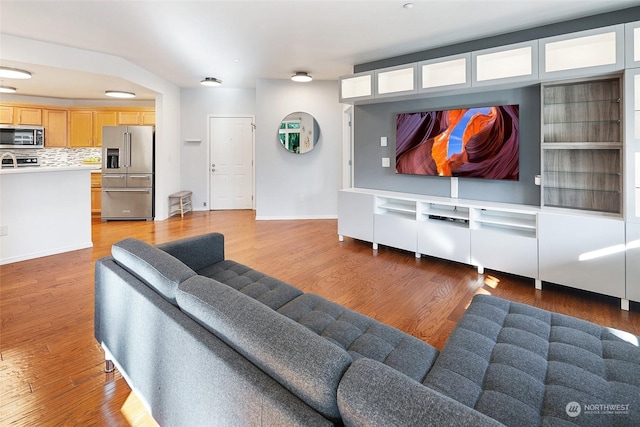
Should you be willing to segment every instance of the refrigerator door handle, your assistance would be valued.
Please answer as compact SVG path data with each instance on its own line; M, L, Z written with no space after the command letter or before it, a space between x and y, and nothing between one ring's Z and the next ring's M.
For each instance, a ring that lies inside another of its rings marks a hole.
M126 159L127 163L126 165L127 167L131 167L131 133L127 132L125 132L125 148L127 155L126 153L127 158Z
M124 188L122 189L103 189L102 191L106 193L111 193L109 192L118 193L137 192L141 192L148 193L152 190L150 188L138 189Z

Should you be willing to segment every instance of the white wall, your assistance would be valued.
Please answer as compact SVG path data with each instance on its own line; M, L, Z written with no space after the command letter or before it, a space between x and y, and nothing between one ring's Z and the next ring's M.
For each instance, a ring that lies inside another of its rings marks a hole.
M259 79L256 83L256 138L255 142L256 172L256 219L267 219L337 218L337 198L341 180L342 140L342 105L338 103L338 83L334 81L315 81L308 83L297 83L286 80ZM314 116L318 123L320 131L319 142L311 152L303 154L293 154L284 149L278 140L278 129L280 121L289 114L298 111L306 112Z
M193 192L192 201L195 210L207 210L203 203L208 202L209 158L208 124L210 116L255 115L256 93L254 89L229 89L220 87L214 88L200 87L202 88L184 88L181 92L182 113L181 124L181 188ZM185 142L186 139L199 139L201 143Z
M121 58L110 55L7 35L2 35L2 59L41 65L64 69L70 69L93 73L120 77L150 89L157 93L155 106L156 112L156 208L155 213L156 219L163 219L168 217L168 195L180 189L180 147L179 143L180 133L180 91L178 87L155 75Z

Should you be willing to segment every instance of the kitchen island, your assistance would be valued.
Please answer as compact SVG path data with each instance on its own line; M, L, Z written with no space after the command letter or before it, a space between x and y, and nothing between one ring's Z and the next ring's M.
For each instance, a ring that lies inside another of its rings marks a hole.
M59 167L29 167L0 169L0 265L80 249L92 247L91 220L91 172L97 166L63 166Z

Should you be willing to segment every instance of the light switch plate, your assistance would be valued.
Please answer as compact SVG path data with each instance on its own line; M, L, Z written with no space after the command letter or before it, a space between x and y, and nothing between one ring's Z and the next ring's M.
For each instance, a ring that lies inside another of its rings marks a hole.
M385 158L387 157L383 158L382 159L382 167L390 167L390 158Z
M381 147L386 147L388 145L387 138L388 137L381 137L380 139Z

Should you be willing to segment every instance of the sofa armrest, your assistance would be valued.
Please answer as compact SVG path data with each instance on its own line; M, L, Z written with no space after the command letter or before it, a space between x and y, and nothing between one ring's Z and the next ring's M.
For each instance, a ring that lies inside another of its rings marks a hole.
M168 253L181 261L195 271L224 260L224 236L219 233L210 233L206 234L182 239L158 245L157 247Z
M454 425L501 426L502 424L440 393L377 361L363 358L354 362L343 376L338 389L338 406L345 426L373 427L378 426L433 426Z

